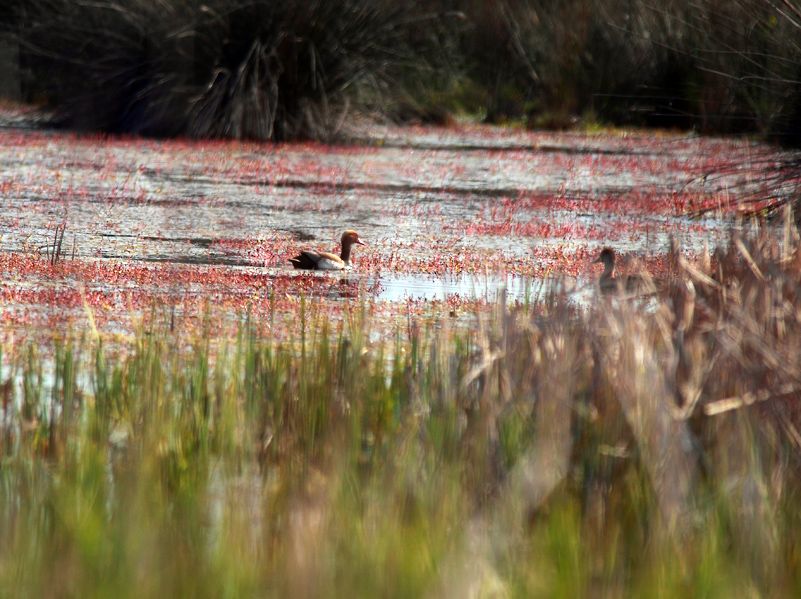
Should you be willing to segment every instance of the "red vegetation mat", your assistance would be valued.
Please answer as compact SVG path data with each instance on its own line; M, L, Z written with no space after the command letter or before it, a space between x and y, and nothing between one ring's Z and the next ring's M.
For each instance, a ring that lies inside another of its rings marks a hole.
M426 302L426 294L403 301L383 302L382 282L411 277L442 279L470 275L542 278L562 276L590 278L595 272L592 262L601 246L612 245L621 256L621 270L644 266L657 275L664 267L664 253L672 236L689 254L723 239L737 209L733 189L753 195L760 183L760 174L782 155L752 142L659 134L549 134L470 126L444 129L373 129L358 146L326 146L314 143L277 145L230 142L159 141L9 129L0 130L0 318L6 331L46 330L87 318L121 327L154 305L197 315L211 307L229 315L249 311L263 318L284 314L291 318L303 297L316 302L316 309L339 315L345 306L367 303L389 321L438 306L449 314L455 307L483 303L483 299L458 290L438 302ZM291 270L287 259L304 246L336 251L336 241L344 228L356 228L370 246L354 251L355 270L346 276L302 274ZM691 214L722 206L715 215L695 220Z

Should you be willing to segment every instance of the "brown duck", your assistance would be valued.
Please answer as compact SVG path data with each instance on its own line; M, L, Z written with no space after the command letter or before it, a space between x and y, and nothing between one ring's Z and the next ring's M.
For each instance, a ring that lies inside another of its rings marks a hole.
M351 268L350 259L353 244L366 245L360 238L358 233L351 230L346 230L341 237L341 250L340 255L322 251L308 250L304 250L299 254L289 260L296 269L315 270L341 270Z

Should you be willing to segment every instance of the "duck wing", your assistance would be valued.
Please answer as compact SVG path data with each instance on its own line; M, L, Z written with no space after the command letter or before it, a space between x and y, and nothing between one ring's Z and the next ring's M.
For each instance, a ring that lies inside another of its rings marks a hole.
M299 269L313 270L318 268L317 264L320 260L320 253L310 250L300 251L298 255L290 259L290 261L293 265L294 268Z
M290 260L295 269L320 270L341 270L346 266L343 260L335 254L310 250L305 250Z

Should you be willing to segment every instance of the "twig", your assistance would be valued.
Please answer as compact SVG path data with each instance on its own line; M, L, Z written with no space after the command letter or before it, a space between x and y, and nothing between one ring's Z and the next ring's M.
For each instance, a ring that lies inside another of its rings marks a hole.
M714 416L755 404L789 395L797 394L801 391L801 387L789 384L785 384L775 391L763 389L756 392L747 392L740 396L735 396L719 400L709 403L704 406L704 414L708 416Z

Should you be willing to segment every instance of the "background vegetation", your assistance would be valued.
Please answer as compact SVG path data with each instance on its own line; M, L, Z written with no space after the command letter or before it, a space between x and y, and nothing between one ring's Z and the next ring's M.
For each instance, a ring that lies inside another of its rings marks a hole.
M55 108L57 119L72 127L147 134L270 139L325 137L336 131L352 101L364 109L394 96L386 90L410 65L423 70L428 59L437 55L429 47L440 26L439 20L415 2L345 0L338 2L289 0L277 3L264 0L187 0L115 2L73 2L69 0L39 0L19 5L17 21L29 76L28 93Z
M47 103L67 126L160 135L278 139L301 137L327 138L336 133L348 115L365 112L393 119L441 120L459 112L481 115L490 122L522 119L533 126L567 127L578 120L698 128L705 131L762 133L795 144L801 134L801 49L798 43L801 10L795 0L669 1L656 4L634 0L439 0L317 1L215 0L113 1L33 0L10 3L1 18L20 40L27 96Z
M796 40L799 32L793 5L747 0L730 2L670 0L657 4L627 0L571 0L559 3L529 0L485 4L485 18L497 20L494 30L503 43L494 45L506 54L506 59L472 63L485 70L475 76L486 81L494 73L497 84L491 97L489 115L502 118L526 110L535 124L562 124L572 116L587 114L614 123L636 123L699 128L706 131L759 131L790 139L797 135L797 113L801 56Z
M784 238L731 239L729 249L689 264L675 255L673 277L646 302L602 299L589 310L578 311L558 292L531 306L509 310L503 303L472 332L452 330L446 322L413 322L392 340L370 342L370 320L356 303L343 326L333 331L308 302L300 312L296 343L277 344L246 318L236 338L219 337L185 323L144 324L136 338L108 348L91 331L44 346L6 346L0 381L0 479L0 591L9 595L375 596L465 595L520 596L642 595L687 596L797 595L801 590L800 461L801 315L797 309L801 277L800 237L787 218Z

